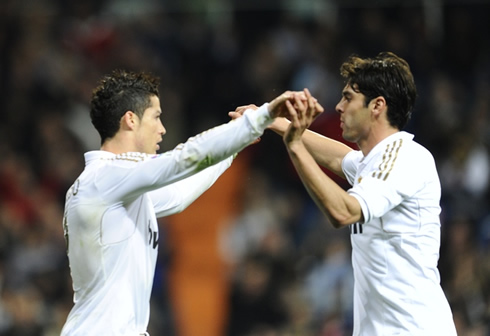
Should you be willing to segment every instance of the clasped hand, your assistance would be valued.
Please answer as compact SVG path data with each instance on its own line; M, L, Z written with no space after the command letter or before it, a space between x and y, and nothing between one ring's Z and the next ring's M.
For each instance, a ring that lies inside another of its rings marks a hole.
M303 133L309 127L316 117L324 111L324 109L310 93L308 89L304 89L303 91L287 91L277 97L269 103L268 108L271 117L278 118L285 118L291 121L288 128L283 135L283 138L286 144L291 142L300 140ZM236 107L235 111L229 112L228 115L233 119L240 118L247 109L257 109L258 107L253 104ZM261 139L259 138L253 143L257 143ZM272 124L270 128L275 129Z

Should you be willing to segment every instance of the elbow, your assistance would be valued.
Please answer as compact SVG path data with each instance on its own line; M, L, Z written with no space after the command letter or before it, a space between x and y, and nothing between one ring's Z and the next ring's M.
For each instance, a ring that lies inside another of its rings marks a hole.
M346 216L340 212L330 208L321 203L317 203L319 206L319 208L330 224L336 229L342 228L343 227L349 224L351 224L346 221L347 217L348 216Z
M332 226L336 229L339 229L354 223L355 222L351 222L351 221L344 218L340 219L336 219L332 218L331 221Z
M351 214L327 214L327 218L328 217L331 224L335 229L339 229L349 225L353 224L362 220L362 216L358 216Z
M333 227L333 228L338 229L342 228L344 225L338 222L339 221L330 220L330 222Z
M351 196L347 199L351 202L346 202L345 206L338 209L334 212L332 212L332 224L334 228L340 228L356 223L364 221L364 218L361 206L358 200Z
M321 202L317 202L322 211L326 216L329 220L331 224L334 228L338 229L363 220L363 216L362 211L360 204L357 199L351 196L346 197L340 202L329 202L325 201Z

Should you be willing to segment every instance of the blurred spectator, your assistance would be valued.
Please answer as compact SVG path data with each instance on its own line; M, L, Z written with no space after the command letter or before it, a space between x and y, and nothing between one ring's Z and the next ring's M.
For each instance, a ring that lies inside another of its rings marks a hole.
M228 329L226 334L230 336L266 336L270 334L275 335L287 322L287 312L281 299L280 294L280 287L276 286L273 270L274 268L266 256L259 254L247 256L235 273L231 288Z
M331 234L331 238L327 240L324 246L325 250L319 261L308 273L305 278L305 290L312 310L311 321L314 329L320 332L337 320L338 328L346 333L351 330L352 326L353 292L353 274L350 256L350 249L345 238L339 235Z
M488 303L484 291L489 280L486 265L488 256L481 255L477 245L474 244L475 238L475 225L469 217L456 217L449 224L447 236L447 241L444 246L440 264L442 268L441 276L445 285L447 296L452 308L457 330L459 335L484 335L488 316Z

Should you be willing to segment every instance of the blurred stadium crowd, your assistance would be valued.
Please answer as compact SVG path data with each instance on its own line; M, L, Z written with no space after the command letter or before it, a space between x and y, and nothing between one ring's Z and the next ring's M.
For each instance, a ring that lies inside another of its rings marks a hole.
M409 60L420 95L408 130L435 155L442 184L442 242L440 268L443 287L451 304L460 335L490 335L490 32L490 3L486 1L371 1L325 1L141 0L95 0L73 1L51 0L1 0L0 5L0 336L58 336L73 301L62 227L64 193L83 168L83 153L101 145L87 115L91 91L101 75L116 68L151 71L161 77L162 120L168 131L163 146L166 151L196 133L228 120L227 113L240 105L266 102L285 90L309 88L327 110L311 127L321 133L340 139L335 106L343 86L337 69L348 55L374 56L381 51L392 51ZM351 324L352 279L348 230L334 231L311 203L294 172L278 135L266 133L260 143L244 150L247 162L246 182L238 211L221 232L220 245L224 262L230 265L229 289L223 334L231 336L317 335L330 336L349 335ZM149 332L153 335L179 335L178 325L173 323L172 302L165 293L165 282L160 281L156 286ZM162 251L158 275L166 274L172 261L172 235L166 235L164 218L160 244Z

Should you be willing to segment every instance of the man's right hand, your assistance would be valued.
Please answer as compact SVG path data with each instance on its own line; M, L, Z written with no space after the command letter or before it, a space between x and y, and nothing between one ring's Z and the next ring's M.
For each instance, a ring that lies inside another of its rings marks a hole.
M308 89L304 90L305 101L297 96L294 103L286 103L291 118L291 122L283 135L284 142L288 145L296 141L301 141L302 135L309 127L316 117L323 113L324 109L310 93Z
M290 117L290 113L286 105L287 100L293 105L297 99L302 100L306 102L306 97L303 92L286 91L282 94L271 101L268 106L268 110L272 118L283 117Z

